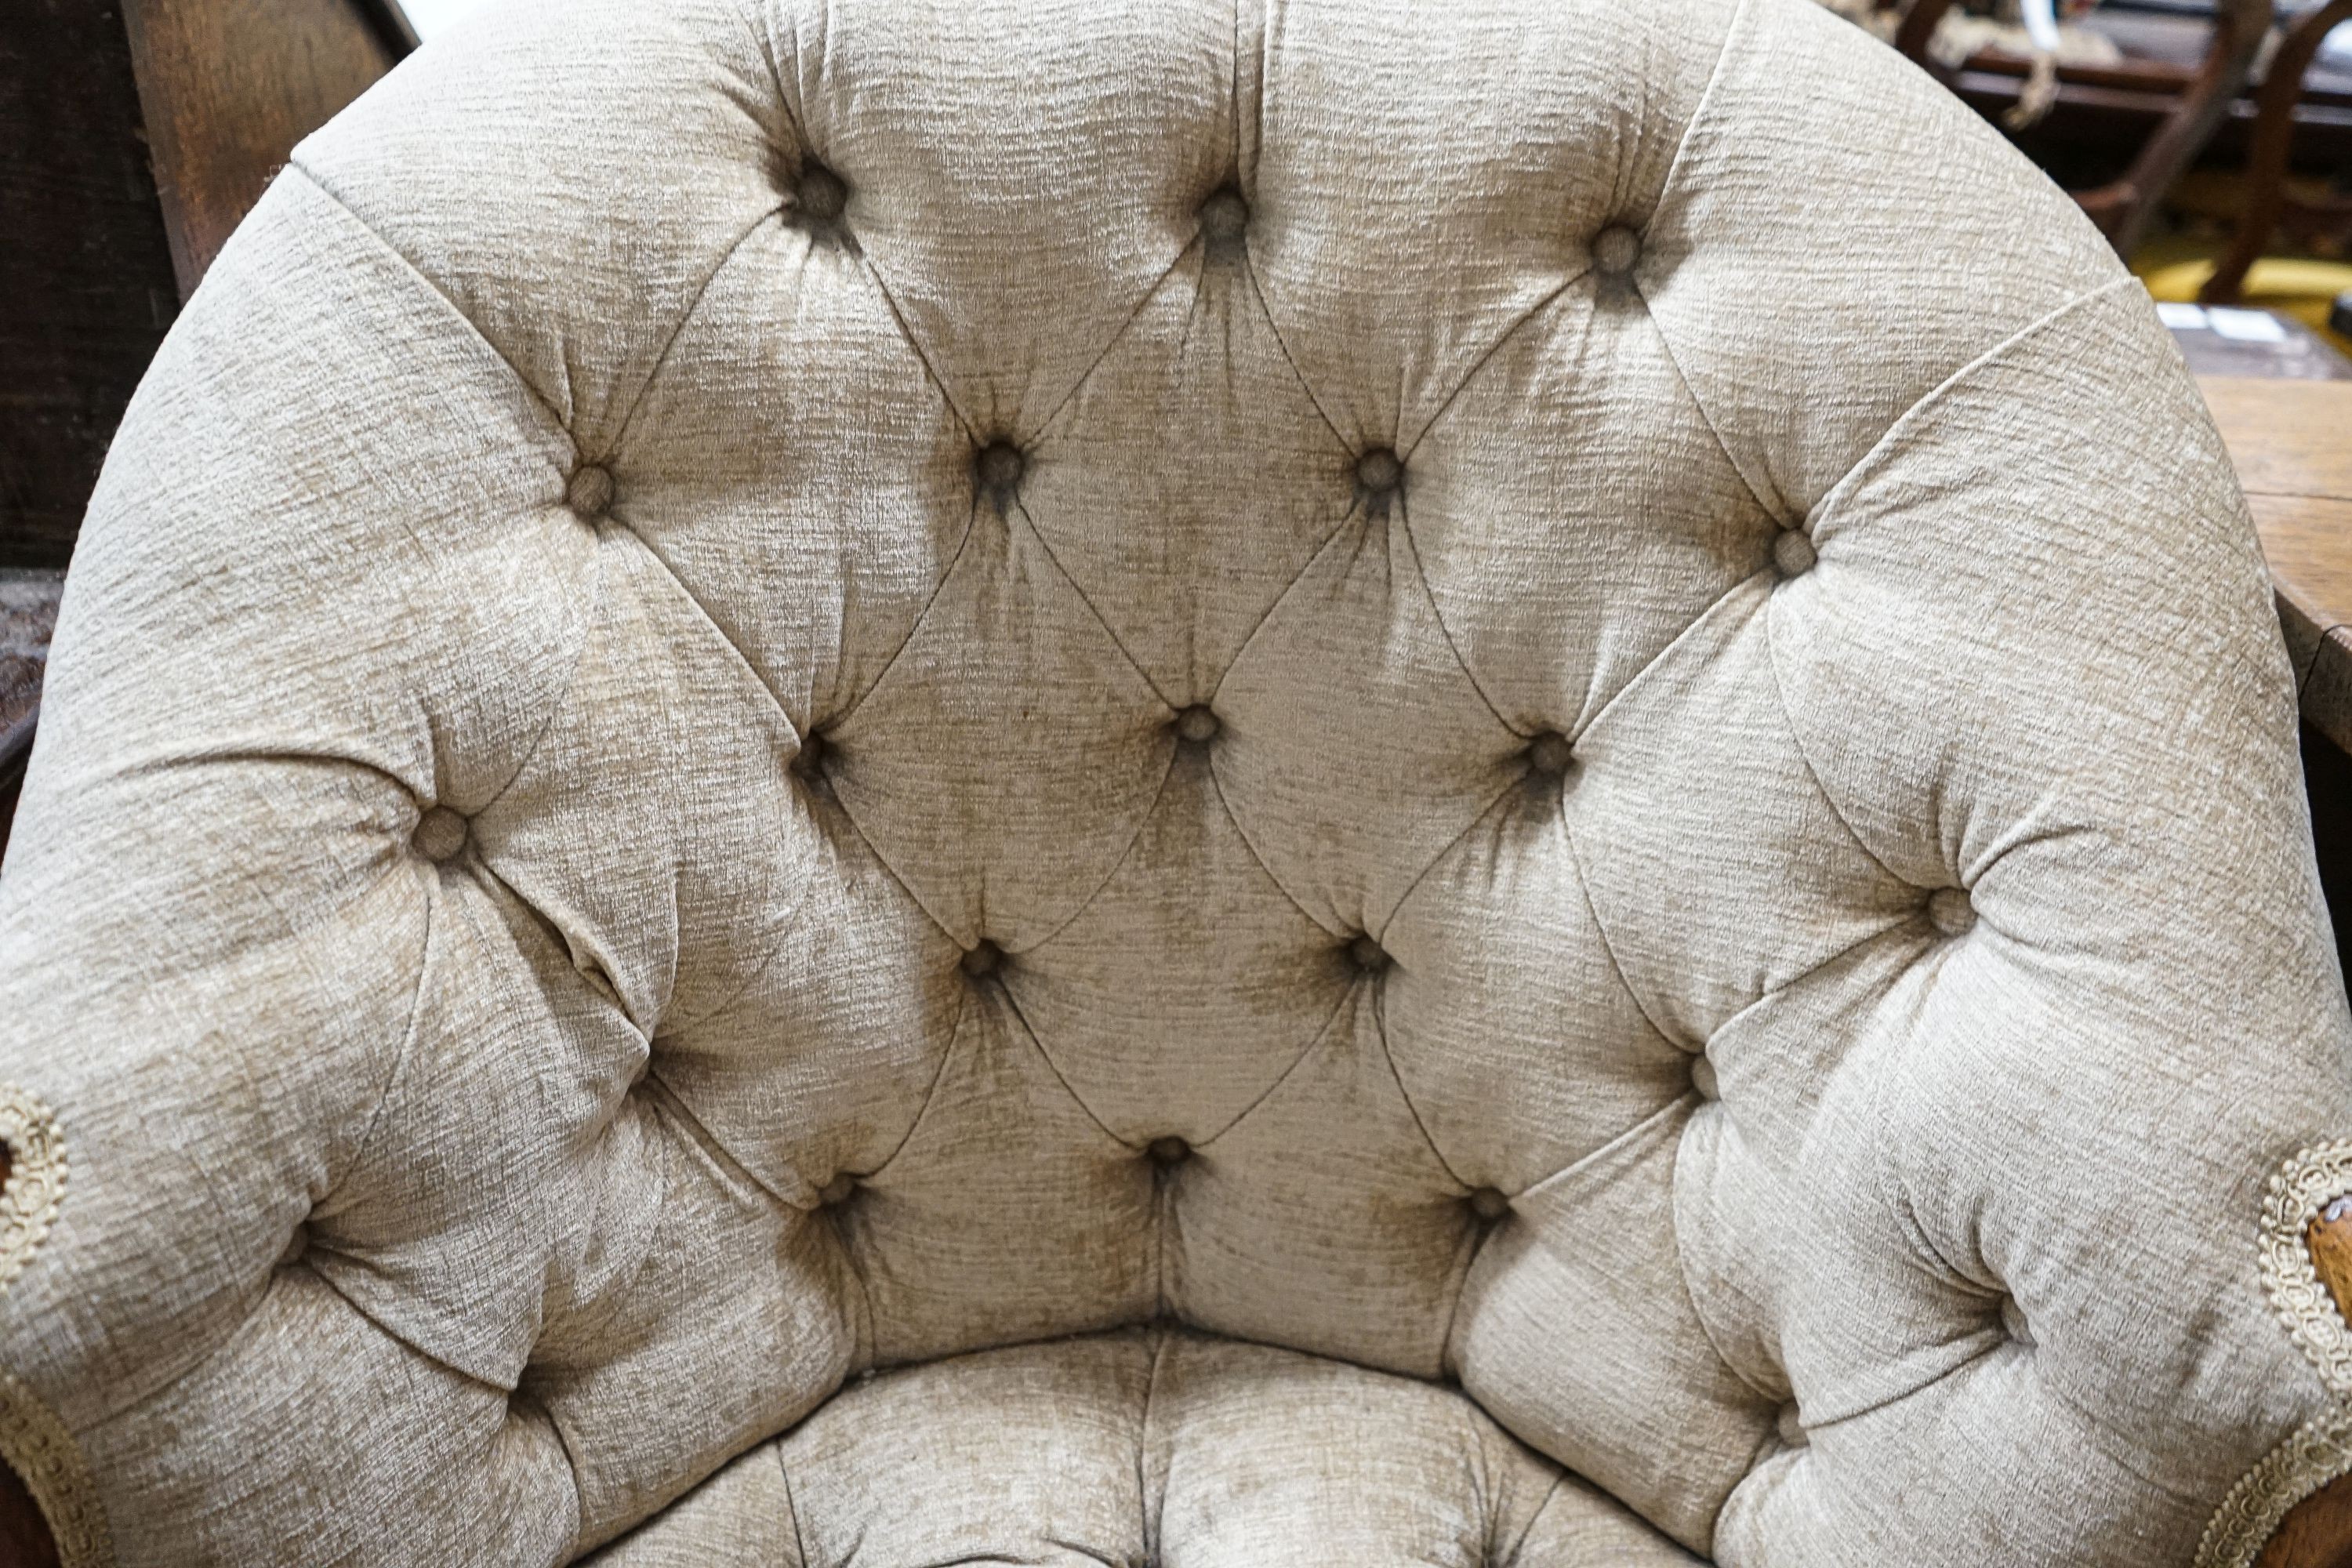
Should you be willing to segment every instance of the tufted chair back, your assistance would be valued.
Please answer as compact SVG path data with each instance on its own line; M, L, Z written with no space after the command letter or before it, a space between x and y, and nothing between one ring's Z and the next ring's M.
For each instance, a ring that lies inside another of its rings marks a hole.
M2347 1181L2347 1027L2300 805L2291 673L2231 468L2149 303L2063 196L1907 64L1804 0L1079 3L1076 0L546 0L504 6L420 54L299 150L174 328L116 442L69 579L44 730L0 892L0 1125L14 1163L0 1233L0 1438L76 1564L2244 1564L2288 1504L2352 1463L2352 1351L2299 1238Z

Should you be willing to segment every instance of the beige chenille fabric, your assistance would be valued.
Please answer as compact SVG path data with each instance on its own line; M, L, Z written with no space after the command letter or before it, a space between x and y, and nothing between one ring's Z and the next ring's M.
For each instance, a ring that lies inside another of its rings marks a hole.
M1151 1564L2243 1565L2287 1505L2346 1467L2344 1324L2294 1249L2314 1207L2352 1187L2352 1037L2310 860L2289 670L2227 458L2148 301L2066 200L1925 76L1806 0L515 0L428 47L299 150L176 324L116 440L69 578L40 738L0 889L0 1129L16 1160L0 1211L0 1447L44 1496L75 1564Z

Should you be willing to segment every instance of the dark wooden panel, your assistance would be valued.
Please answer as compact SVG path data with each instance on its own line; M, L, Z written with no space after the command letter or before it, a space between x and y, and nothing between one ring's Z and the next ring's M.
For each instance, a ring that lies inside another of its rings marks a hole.
M395 61L394 52L367 12L349 0L124 0L128 33L173 260L184 294L192 291L220 247L299 142L383 76Z
M2352 973L2352 757L2307 723L2303 728L2302 748L2320 878L2333 921L2339 957L2346 973Z
M111 432L177 306L173 274L141 132L136 89L122 18L114 7L89 0L7 0L0 31L0 565L64 565Z

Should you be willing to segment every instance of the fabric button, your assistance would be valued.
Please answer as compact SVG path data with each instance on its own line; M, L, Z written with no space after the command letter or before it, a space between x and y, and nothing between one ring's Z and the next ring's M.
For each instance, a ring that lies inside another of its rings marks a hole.
M1969 931L1976 922L1977 917L1969 896L1963 889L1943 888L1935 890L1929 895L1927 904L1928 919L1937 931L1947 937L1957 937Z
M1702 1053L1694 1057L1691 1065L1691 1080L1694 1089L1705 1100L1713 1101L1720 1099L1717 1069L1709 1058Z
M1633 229L1622 225L1613 225L1601 230L1594 238L1591 248L1594 264L1603 274L1619 275L1629 272L1641 254L1641 240Z
M2013 1297L2004 1295L2000 1300L2000 1315L2004 1332L2012 1342L2032 1348L2035 1342L2021 1309Z
M1008 442L998 440L991 443L981 450L976 460L977 483L982 491L1001 502L1009 498L1024 474L1025 463L1022 453Z
M608 509L614 493L614 481L608 470L598 465L583 464L572 473L566 486L565 503L572 511L583 517L599 517Z
M418 853L435 863L445 862L456 856L465 846L469 835L469 821L462 815L446 805L435 805L422 815L414 834L414 844Z
M1188 1142L1180 1136L1167 1135L1153 1139L1146 1149L1147 1157L1156 1164L1164 1167L1172 1167L1189 1159L1192 1151Z
M847 194L845 184L835 172L812 160L803 163L794 189L795 205L801 216L812 222L827 225L837 222L845 211Z
M855 1192L857 1184L856 1177L844 1172L835 1175L824 1186L819 1194L820 1203L826 1207L836 1206L847 1201Z
M1356 466L1356 476L1360 488L1372 495L1382 495L1394 490L1401 484L1402 470L1402 463L1396 453L1388 447L1370 448L1360 456Z
M1367 933L1357 935L1349 945L1347 951L1349 961L1359 970L1368 973L1376 973L1387 967L1391 961L1386 952L1375 939Z
M962 955L960 965L965 974L975 979L983 978L996 973L1003 962L1003 951L994 942L983 939Z
M1177 731L1182 740L1195 743L1202 743L1213 739L1221 731L1221 721L1208 706L1195 703L1181 710L1176 722Z
M1793 578L1811 569L1817 562L1817 554L1811 540L1801 530L1790 529L1780 532L1774 542L1772 551L1775 566L1783 578Z
M1469 1194L1467 1201L1474 1213L1481 1222L1492 1223L1505 1216L1510 1211L1510 1199L1498 1189L1489 1186L1478 1188Z
M1553 777L1564 776L1574 763L1573 746L1567 737L1558 732L1546 732L1537 736L1528 749L1528 761L1535 773Z
M1248 204L1238 191L1229 187L1223 187L1211 195L1200 208L1199 222L1202 236L1213 248L1224 249L1238 246L1244 238L1249 218Z
M1802 1421L1799 1405L1793 1400L1780 1408L1777 1423L1777 1434L1783 1445L1790 1447L1804 1447L1810 1442Z

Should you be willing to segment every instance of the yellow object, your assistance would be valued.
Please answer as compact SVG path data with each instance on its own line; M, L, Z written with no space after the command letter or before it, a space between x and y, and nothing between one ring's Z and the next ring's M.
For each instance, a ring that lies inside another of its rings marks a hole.
M2265 257L2250 268L2239 304L2275 310L2293 317L2315 329L2339 350L2352 354L2352 340L2329 329L2327 317L2335 297L2352 289L2352 263L2313 259ZM2157 300L2192 302L2215 267L2212 256L2163 259L2161 251L2151 246L2152 255L2137 262L2133 268Z

